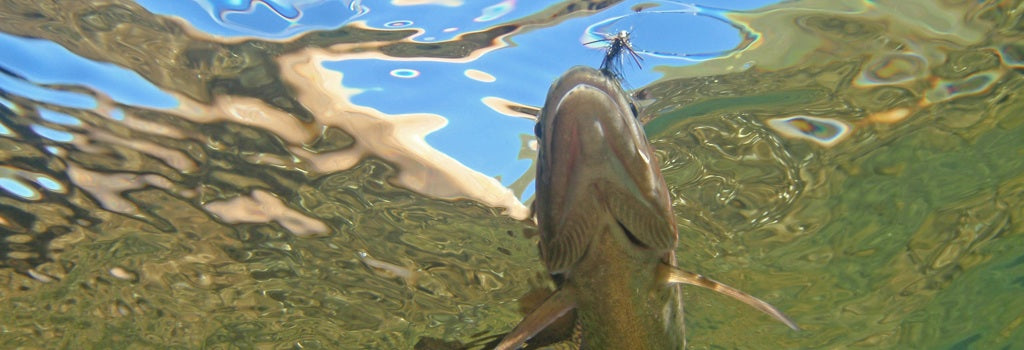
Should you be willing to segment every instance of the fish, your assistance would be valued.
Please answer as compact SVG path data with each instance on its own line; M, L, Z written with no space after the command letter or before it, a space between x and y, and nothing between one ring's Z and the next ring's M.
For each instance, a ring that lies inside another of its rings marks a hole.
M799 330L797 324L773 306L753 296L704 276L677 268L675 254L678 235L669 193L655 153L637 117L638 110L615 77L593 68L578 65L570 69L551 85L535 128L539 145L537 164L535 199L532 208L538 231L540 257L558 288L500 341L495 348L501 350L517 349L559 317L575 309L580 347L588 349L681 349L686 346L680 284L696 285L724 294L764 312L795 330Z

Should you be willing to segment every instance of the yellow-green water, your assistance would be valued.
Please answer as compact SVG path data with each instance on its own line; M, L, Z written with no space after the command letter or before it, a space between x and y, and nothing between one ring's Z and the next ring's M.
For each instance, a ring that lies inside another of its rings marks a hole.
M364 118L360 111L329 109L342 102L317 97L296 82L318 83L300 62L317 62L336 43L376 43L362 47L335 49L399 56L454 56L490 42L490 38L464 38L430 53L401 40L410 34L345 28L291 42L225 43L187 36L175 22L153 16L131 3L9 1L0 4L0 31L52 40L83 56L127 67L199 107L165 112L123 105L128 121L113 122L102 112L56 107L4 92L17 107L4 110L4 124L23 135L41 106L79 117L87 126L73 131L90 141L47 150L54 142L24 137L0 137L0 157L5 167L48 175L68 185L34 200L0 196L0 348L410 348L427 338L465 344L509 331L520 318L518 297L548 284L533 241L522 236L528 225L475 200L435 200L399 176L413 171L398 142L382 144L394 153L362 154L347 168L315 157L366 143L358 122L347 124L324 116L333 113ZM680 68L658 68L667 78L639 89L648 131L660 155L680 224L679 264L754 294L781 308L805 330L797 333L730 299L701 290L685 289L690 349L875 348L906 349L1012 349L1024 347L1024 127L1024 21L1021 1L796 1L733 17L764 38L743 53ZM824 118L849 128L834 143L784 134L773 121L796 116ZM280 111L303 124L260 124L259 120L225 118L232 105ZM554 6L548 13L522 20L522 24L556 22L576 7ZM241 214L218 209L223 202L242 207ZM547 90L548 83L510 88ZM323 132L307 125L327 125Z

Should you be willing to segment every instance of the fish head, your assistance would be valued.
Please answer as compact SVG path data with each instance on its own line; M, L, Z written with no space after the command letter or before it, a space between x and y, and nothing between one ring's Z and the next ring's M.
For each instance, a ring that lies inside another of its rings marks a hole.
M540 245L542 258L552 274L566 274L587 252L593 233L601 230L596 225L610 222L623 227L627 240L637 248L635 253L667 259L676 246L677 234L667 187L660 171L660 165L637 117L637 111L630 97L621 87L617 80L589 67L574 67L557 80L550 89L536 127L539 144L534 211L541 237Z

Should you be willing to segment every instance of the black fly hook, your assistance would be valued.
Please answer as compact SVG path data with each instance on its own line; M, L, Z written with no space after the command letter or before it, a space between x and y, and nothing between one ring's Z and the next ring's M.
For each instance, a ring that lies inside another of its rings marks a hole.
M623 30L614 35L609 35L602 39L584 43L584 45L587 45L599 42L608 42L604 58L600 67L600 70L607 75L618 77L621 71L621 55L624 49L628 53L640 69L642 69L641 61L644 59L634 50L630 41L630 32Z

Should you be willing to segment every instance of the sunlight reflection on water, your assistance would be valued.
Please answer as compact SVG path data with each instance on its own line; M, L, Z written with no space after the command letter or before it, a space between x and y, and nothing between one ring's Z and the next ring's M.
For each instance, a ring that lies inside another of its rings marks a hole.
M552 80L571 66L600 64L604 47L581 44L626 29L644 58L644 70L623 69L664 169L681 229L680 263L759 295L786 311L808 330L795 335L716 297L687 290L689 343L694 348L819 348L860 346L890 348L1012 348L1022 343L1020 288L1024 183L1022 129L1024 45L1019 43L1019 4L1011 2L849 1L705 1L694 5L672 1L619 3L499 1L150 1L64 2L57 8L29 0L13 0L0 13L0 267L0 345L51 348L74 346L408 348L431 339L454 347L506 332L521 316L515 302L528 291L549 286L533 240L526 239L536 147L532 119Z

